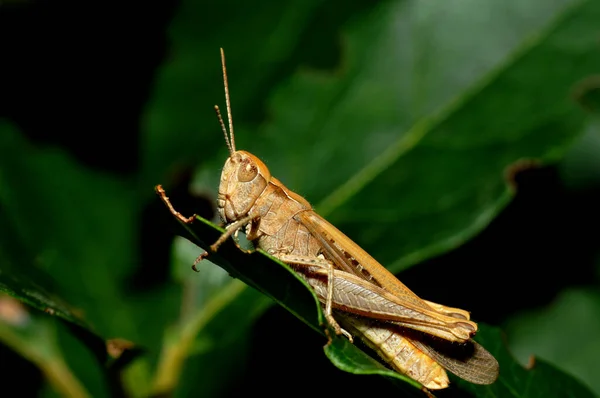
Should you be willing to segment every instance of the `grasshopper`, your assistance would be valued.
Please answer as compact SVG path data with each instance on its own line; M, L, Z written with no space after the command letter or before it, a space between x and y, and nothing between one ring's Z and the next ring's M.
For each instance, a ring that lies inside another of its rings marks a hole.
M243 230L248 240L275 257L288 264L312 286L324 308L325 319L336 334L344 334L352 343L353 335L358 336L395 370L416 380L429 389L442 389L449 385L446 369L466 380L478 384L492 384L498 376L499 366L495 358L471 338L477 331L477 324L471 320L467 311L438 304L421 299L364 250L334 226L318 215L304 198L290 190L274 177L260 159L246 151L236 150L224 52L220 49L229 129L225 125L218 106L215 109L230 155L226 161L221 174L217 203L218 212L227 229L210 248L213 253L230 237L237 238L238 231ZM172 213L183 223L191 223L196 217L185 217L174 209L160 184L156 190ZM196 270L197 263L207 256L206 252L200 255L192 267Z

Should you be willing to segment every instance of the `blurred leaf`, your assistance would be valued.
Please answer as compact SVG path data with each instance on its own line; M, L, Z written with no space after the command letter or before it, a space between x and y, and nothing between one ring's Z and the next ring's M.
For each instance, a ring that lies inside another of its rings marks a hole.
M52 286L47 286L49 278L34 266L31 259L23 258L26 251L21 248L15 233L15 229L10 227L10 222L2 206L0 204L0 223L3 227L0 231L0 291L8 294L42 311L51 311L57 316L73 323L84 326L85 322L73 313L73 308L52 292Z
M563 369L589 385L600 396L600 382L597 369L597 355L600 350L600 342L597 338L600 334L600 293L595 289L571 289L563 292L546 308L525 312L515 317L508 322L505 328L509 337L509 346L521 363L527 363L530 356L534 355L550 362Z
M185 269L185 274L181 275L183 287L183 296L179 321L170 327L165 336L164 344L153 387L154 394L175 390L177 396L216 396L228 385L222 375L227 374L228 378L243 370L244 354L247 349L247 336L240 332L250 328L253 322L271 302L268 298L252 289L246 289L243 283L230 277L224 270L211 264L207 259L199 265L200 274L191 273L190 265L197 255L197 247L182 239L177 239L175 247L175 272L181 274ZM195 374L202 368L204 382L198 383Z
M200 274L195 278L188 278L188 280L202 280L206 277L211 278L215 273L224 274L226 280L221 284L220 293L206 297L205 302L198 302L197 308L204 322L193 323L193 319L184 326L194 326L194 346L188 352L176 391L176 396L186 397L191 396L220 396L232 386L230 380L240 378L245 373L247 354L250 348L251 329L255 321L272 302L267 296L253 289L249 289L239 280L231 279L223 269L214 265L202 264ZM197 383L197 371L202 368L203 378L203 383ZM220 304L219 311L209 312L215 307L215 303ZM189 258L185 265L189 273L190 259ZM204 292L204 288L199 288L197 292ZM219 286L213 283L212 288ZM223 300L224 296L231 301Z
M20 241L21 247L36 257L38 266L48 274L56 276L52 282L68 301L76 302L84 319L103 335L130 337L135 333L131 319L119 296L119 283L132 263L131 250L133 234L132 227L133 218L128 214L132 202L124 184L82 168L58 150L35 150L5 124L2 128L0 151L0 177L2 184L0 199L9 222L15 227L13 239ZM34 266L21 268L22 273L35 272ZM14 174L9 170L20 170Z
M600 158L597 153L600 153L600 116L596 116L586 127L581 138L571 149L563 161L559 164L562 176L566 184L573 189L587 189L600 186Z
M167 319L174 318L172 307L180 297L171 290L152 291L152 301L145 296L137 297L126 288L125 283L135 266L137 207L133 193L126 182L86 169L58 149L36 148L17 133L11 125L4 123L0 125L0 217L2 224L0 251L0 282L2 290L41 310L52 312L64 319L85 327L97 335L84 341L99 358L106 355L106 348L102 345L100 353L96 339L123 338L150 350L149 360L158 357L159 346ZM92 395L100 394L100 390L90 389ZM68 358L73 353L66 350L63 354ZM139 374L136 380L148 378Z
M65 397L108 396L106 380L101 366L89 350L79 341L70 332L61 322L54 321L47 316L28 312L27 308L15 299L0 293L0 339L14 350L39 367L48 382L55 392ZM76 351L77 355L69 355Z
M31 284L40 279L40 269L45 284L49 284L63 299L50 302L45 297L35 306L49 306L60 315L66 311L60 302L76 303L78 318L96 333L106 338L123 338L147 347L155 347L162 337L162 328L166 320L173 317L172 308L179 298L167 290L151 292L156 304L150 307L148 296L143 296L144 300L136 301L125 285L136 264L137 232L135 228L139 215L138 206L128 182L84 168L60 150L49 148L36 148L22 138L6 123L0 126L0 200L2 215L13 230L3 231L20 250L3 251L14 259L7 258L5 265L13 263L18 272L4 274L4 278L12 278L11 294L30 301L23 291L42 298L45 294L42 289L32 288ZM152 328L143 328L144 321L151 317ZM13 279L22 274L18 282Z

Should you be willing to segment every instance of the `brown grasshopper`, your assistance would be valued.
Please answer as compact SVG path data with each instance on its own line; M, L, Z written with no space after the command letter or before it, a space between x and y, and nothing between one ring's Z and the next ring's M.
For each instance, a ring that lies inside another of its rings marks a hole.
M270 174L269 170L261 160L246 151L236 150L224 53L221 48L221 55L229 130L226 127L217 105L215 109L230 153L222 171L217 202L219 215L226 225L226 232L210 247L213 252L232 235L236 238L239 230L244 230L246 237L258 247L291 266L312 286L324 307L325 318L337 334L344 334L351 342L356 334L394 369L413 378L429 389L439 389L447 387L449 383L444 367L464 379L477 384L491 384L497 379L499 368L496 359L471 338L478 329L467 311L422 300L365 251L335 227L317 214L306 200L286 187ZM157 191L172 213L183 223L191 223L196 216L186 218L174 209L161 186L157 186ZM205 252L198 257L193 267L203 258L209 254Z

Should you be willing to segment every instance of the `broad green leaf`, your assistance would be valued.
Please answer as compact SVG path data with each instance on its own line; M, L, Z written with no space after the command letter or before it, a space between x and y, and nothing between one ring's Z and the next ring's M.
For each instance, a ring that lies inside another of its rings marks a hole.
M573 88L600 67L600 56L594 44L581 42L582 30L591 36L597 32L598 4L593 2L555 2L527 23L511 19L515 35L507 35L502 43L488 42L485 33L465 39L467 32L496 32L487 19L478 19L479 12L495 14L494 22L500 25L507 2L461 3L462 13L454 2L445 2L445 7L426 2L397 2L349 28L349 41L356 35L364 40L349 48L361 54L348 57L345 74L335 76L332 83L343 84L343 96L318 109L318 115L327 115L321 126L295 126L319 141L317 149L310 152L311 162L299 163L300 156L283 156L284 162L271 161L273 173L291 172L292 187L300 191L310 184L309 198L316 202L319 211L394 271L459 245L487 224L509 200L511 193L503 180L503 173L511 163L524 158L537 159L542 163L558 160L585 123L585 114L569 96ZM285 130L277 125L277 110L285 107L285 98L297 99L303 86L324 88L310 74L300 74L277 95L275 123L268 126L266 141L290 140L289 124ZM452 53L465 63L459 67L444 62L446 53L436 54L436 46L452 46L455 35L460 35L462 47L472 45L468 54ZM390 29L363 38L371 25ZM493 56L487 58L478 45L494 48ZM550 58L553 65L543 75L537 72ZM413 30L405 36L396 29L405 25ZM419 54L426 51L428 58L410 57L411 49ZM317 177L320 170L328 170L327 181ZM295 101L293 107L304 108L308 105ZM331 144L341 139L352 145ZM406 44L400 46L390 36ZM268 153L263 156L268 160L274 157ZM387 246L378 242L395 242Z
M317 209L394 272L461 244L488 223L513 196L503 180L506 168L520 159L538 159L542 164L558 160L581 130L586 116L570 95L580 81L595 73L600 66L600 58L593 38L597 32L598 3L591 1L512 0L508 2L454 1L439 2L393 1L381 3L339 25L344 50L335 70L326 72L303 67L286 79L268 97L269 120L257 128L239 116L256 107L256 97L251 95L277 61L263 67L265 51L249 56L237 46L226 47L238 148L257 154L286 185L317 205ZM167 134L170 138L166 152L178 145L182 163L194 157L202 164L197 184L203 190L216 188L219 169L226 157L224 144L208 103L201 112L200 91L189 104L194 110L194 117L181 117L186 107L171 108L157 104L147 116L149 144L157 146ZM175 59L161 75L156 94L165 101L186 97L194 87L180 83L184 76L196 85L211 79L202 101L220 102L217 45L210 51L210 42L189 30L180 38L176 17L173 36L187 46L196 38L196 51L203 53L194 59L205 68L212 62L211 74L193 66L191 58ZM173 137L172 130L155 119L197 120L198 128L185 127ZM180 18L192 19L191 12Z

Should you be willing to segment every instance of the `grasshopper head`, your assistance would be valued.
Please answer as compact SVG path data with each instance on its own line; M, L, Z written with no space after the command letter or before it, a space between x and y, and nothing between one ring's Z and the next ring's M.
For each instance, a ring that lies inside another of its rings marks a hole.
M236 151L235 143L227 77L224 52L221 47L221 58L229 127L228 131L221 115L219 108L216 104L215 109L230 155L225 164L221 176L217 206L221 219L227 224L237 221L248 214L264 190L271 179L271 175L265 164L255 156L245 151Z
M248 214L254 204L266 187L271 178L271 174L265 164L255 156L245 151L240 150L232 153L225 163L221 176L218 198L218 211L222 220L226 223L230 223L235 221Z

